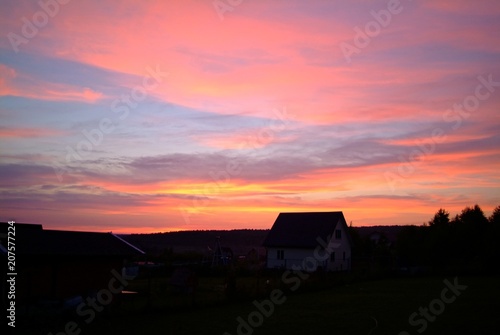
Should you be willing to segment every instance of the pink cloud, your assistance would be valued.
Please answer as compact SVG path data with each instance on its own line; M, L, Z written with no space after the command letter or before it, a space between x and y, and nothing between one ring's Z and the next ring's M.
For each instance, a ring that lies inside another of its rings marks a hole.
M496 92L454 130L443 118L445 111L474 93L478 75L494 73L494 81L499 81L497 60L492 58L500 51L495 17L500 14L499 1L472 2L463 0L447 1L405 2L404 10L347 64L339 46L341 42L353 42L355 26L363 27L371 19L369 11L386 8L387 1L377 2L355 1L351 11L333 11L327 15L311 4L298 1L244 1L220 21L211 1L145 2L125 0L108 7L97 1L70 2L22 48L22 52L88 64L109 72L110 81L121 87L137 85L150 66L170 73L157 88L147 93L163 102L221 114L243 114L270 119L274 108L286 108L290 123L296 128L269 141L253 141L250 146L261 148L275 144L281 151L305 149L298 157L280 157L275 154L248 162L246 173L233 178L216 192L202 193L210 179L207 171L213 171L227 156L194 153L148 157L117 167L112 163L82 162L65 181L66 185L54 185L55 176L47 158L36 162L47 166L20 166L38 155L15 159L12 154L3 158L17 162L2 169L11 176L5 183L10 193L23 186L22 206L12 200L11 213L29 221L47 223L60 227L72 221L70 228L139 230L228 228L247 227L251 216L253 227L269 228L277 213L286 210L344 210L348 219L358 224L420 223L428 219L437 208L449 204L452 210L459 210L472 201L492 207L498 187L499 152L494 145L500 98ZM52 101L78 101L96 104L109 97L92 87L55 83L35 77L19 68L0 64L0 95ZM400 169L399 154L406 158L416 146L415 140L428 140L434 127L446 128L447 141L436 146L436 151L413 164L413 171L400 180L393 194L384 176L385 172ZM247 129L243 132L233 131L224 134L190 133L184 137L215 152L239 149L262 129ZM2 127L0 136L9 140L64 136L65 132L41 127ZM35 2L18 5L0 20L0 30L19 32L22 17L31 17L38 8ZM355 141L335 151L337 137L317 132L313 125L347 127L354 137L369 140ZM123 132L105 138L110 147L124 147ZM192 209L191 223L185 223L179 207ZM210 199L207 205L193 207L193 200L203 196ZM312 138L301 137L300 127L314 129L306 133ZM5 37L0 44L6 50L11 50ZM99 174L95 165L113 172ZM67 204L69 209L60 215L61 203ZM120 74L132 74L119 82L117 78ZM334 2L318 1L324 7ZM137 229L137 221L148 223ZM96 169L86 171L90 164Z
M276 13L283 9L280 2L255 2L238 6L224 21L220 21L211 3L202 4L198 1L186 1L182 3L149 3L139 6L133 1L124 1L114 9L114 16L102 10L99 3L90 2L68 5L45 31L42 40L47 39L55 43L56 54L63 58L76 60L110 70L144 76L146 66L160 65L171 76L150 94L166 101L194 108L225 114L247 112L257 116L267 116L268 109L284 104L296 110L295 119L313 124L340 123L359 118L367 120L414 116L421 107L397 104L390 101L373 101L373 89L381 85L401 86L431 83L456 72L456 68L437 67L431 71L408 67L404 69L388 60L374 63L360 63L355 67L347 68L339 47L341 41L352 41L355 26L366 22L319 19L298 15L290 17L277 15L261 18L257 12ZM440 24L442 17L438 15L428 16L425 27L413 29L425 9L417 5L405 9L381 35L363 51L363 55L432 42L439 43L454 41L457 46L470 47L472 42L477 47L495 45L492 35L480 33L481 27L463 31L461 22L448 21L447 29L425 29ZM49 90L54 99L78 99L94 102L101 98L100 93L87 89L57 94ZM33 44L39 52L54 54L53 44ZM322 67L308 62L316 56L332 65ZM456 10L462 14L470 7L460 1ZM311 56L303 57L301 49L313 50ZM447 8L453 4L440 1L436 6ZM123 29L125 19L128 25L139 29ZM186 18L195 23L186 25ZM93 17L92 23L87 21L86 17ZM410 32L412 39L406 38Z
M49 82L40 80L23 73L19 73L6 65L0 64L0 96L16 96L42 100L59 101L81 101L89 103L94 103L104 98L103 94L90 88L86 87L81 88L70 85Z
M235 133L210 134L200 135L194 135L193 139L197 142L203 145L211 148L224 150L229 149L233 149L250 150L263 148L270 145L278 143L289 143L297 139L293 136L286 136L280 135L277 131L273 130L269 127L263 127L261 128L246 129Z
M0 96L9 94L13 91L12 90L9 85L10 82L15 79L17 75L15 70L3 64L0 64Z

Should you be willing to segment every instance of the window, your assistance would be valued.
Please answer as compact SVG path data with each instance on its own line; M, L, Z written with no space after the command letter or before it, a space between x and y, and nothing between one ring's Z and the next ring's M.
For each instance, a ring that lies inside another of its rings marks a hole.
M335 252L332 252L330 255L330 261L333 262L335 261Z
M284 250L277 250L277 259L279 260L283 260L284 258Z
M341 230L335 230L335 238L337 239L341 239Z

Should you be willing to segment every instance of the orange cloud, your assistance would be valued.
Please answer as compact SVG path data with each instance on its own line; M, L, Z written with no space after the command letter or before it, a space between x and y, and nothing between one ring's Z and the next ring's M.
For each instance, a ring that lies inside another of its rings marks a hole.
M57 137L66 135L67 133L63 131L55 129L43 128L14 128L0 127L0 138L26 138L49 137Z
M341 210L357 225L423 223L442 205L455 212L475 201L491 209L498 193L499 150L495 147L499 97L497 91L455 129L442 118L445 111L474 92L478 75L499 72L495 56L500 50L495 33L498 29L499 1L473 3L467 0L412 2L348 64L338 44L353 41L356 26L363 27L378 4L355 0L353 7L322 13L310 3L273 1L246 1L220 21L211 1L143 2L124 0L108 8L96 1L70 2L21 50L27 54L48 56L53 63L61 59L96 67L118 88L139 85L149 66L170 73L150 94L158 105L179 105L210 113L256 116L268 120L273 118L273 109L287 108L288 128L270 140L258 141L260 129L239 123L228 133L219 133L217 128L187 129L184 139L203 152L152 158L115 167L104 158L129 157L130 152L110 149L127 147L136 137L123 141L123 131L110 135L91 159L74 162L73 173L63 184L53 184L55 177L50 166L52 159L37 160L37 166L26 164L36 156L2 156L18 165L0 166L9 176L3 185L11 213L27 221L46 223L51 227L128 232L218 228L269 228L280 211ZM109 97L87 85L53 83L41 74L26 73L20 60L11 61L17 68L0 64L0 95L51 101L76 101L97 104ZM245 145L261 149L259 159L249 160L247 171L216 187L207 172L226 156L218 151L245 149ZM446 141L437 144L434 152L411 164L398 161L408 158L418 141L427 141L425 128L446 127ZM16 140L68 135L62 131L40 127L1 127L0 136L18 144ZM20 31L22 17L32 17L38 3L22 3L1 17L0 31ZM124 125L142 140L141 116L151 112L140 110ZM385 177L388 171L400 175L393 191ZM149 121L155 126L165 113L151 113ZM45 144L34 149L43 152L62 151ZM153 146L136 146L133 154L148 152ZM168 156L172 147L158 147L152 150ZM5 37L0 43L4 50L11 50ZM188 161L180 168L175 166L177 158ZM345 126L338 136L331 133ZM169 130L165 130L161 139L168 138ZM182 107L174 117L181 119ZM12 200L22 198L22 206ZM211 158L204 152L216 152Z

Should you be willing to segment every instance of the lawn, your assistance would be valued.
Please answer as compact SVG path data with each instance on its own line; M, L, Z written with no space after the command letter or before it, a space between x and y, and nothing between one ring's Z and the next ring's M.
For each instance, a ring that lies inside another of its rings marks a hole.
M274 296L276 302L281 304L267 304L263 316L251 301L227 303L224 299L210 303L199 302L194 306L182 295L177 299L185 299L185 304L178 300L179 309L172 308L173 304L147 311L143 307L143 302L138 302L115 313L103 313L91 323L82 325L81 334L138 334L142 335L161 334L238 334L238 326L241 334L361 334L366 335L385 334L419 334L419 330L426 334L500 334L500 290L498 289L499 277L457 277L459 296L449 289L442 298L442 291L448 286L443 282L446 278L453 287L454 277L408 278L388 279L348 284L320 291L310 291L301 287L294 293L289 292ZM420 307L430 309L426 316L418 314ZM415 313L412 326L409 322L409 316ZM245 325L241 326L243 318Z

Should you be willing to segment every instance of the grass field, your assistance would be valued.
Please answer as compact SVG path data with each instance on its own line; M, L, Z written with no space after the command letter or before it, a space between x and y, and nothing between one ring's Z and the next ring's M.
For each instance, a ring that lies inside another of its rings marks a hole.
M274 311L267 317L257 315L257 309L251 301L227 303L223 301L209 305L186 306L175 309L166 307L147 311L141 306L135 305L135 309L123 310L119 313L104 313L92 323L83 325L80 334L138 334L142 335L161 334L238 334L238 327L241 323L239 316L247 322L249 326L240 326L240 334L360 334L366 335L385 334L419 334L419 329L424 334L500 334L500 291L498 287L500 277L457 277L458 284L468 286L459 290L460 295L456 296L451 290L443 297L450 302L444 302L441 293L447 286L444 281L454 282L454 277L410 278L387 279L375 281L360 282L315 292L299 289L294 293L285 293L278 301L286 299L281 305L273 305ZM409 324L409 317L421 307L429 308L432 304L428 317L429 321L423 316L417 314L413 320L415 325ZM250 314L254 319L247 320ZM53 329L55 335L59 330Z

